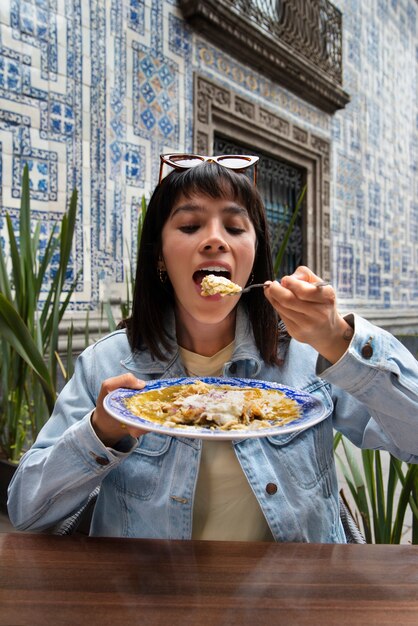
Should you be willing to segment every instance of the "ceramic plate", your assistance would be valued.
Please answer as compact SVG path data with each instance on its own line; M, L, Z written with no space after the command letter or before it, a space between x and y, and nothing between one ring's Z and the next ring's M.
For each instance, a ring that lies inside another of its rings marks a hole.
M105 410L120 422L146 430L172 436L206 439L235 440L280 435L306 429L318 423L327 417L328 413L325 407L319 399L311 394L275 383L241 378L187 378L151 380L147 382L145 387L141 391L123 388L119 388L108 394L104 401ZM199 380L214 385L227 385L238 388L247 387L266 389L275 389L284 393L287 397L296 401L300 405L301 415L298 419L282 426L276 425L264 428L248 428L238 431L225 431L220 429L197 426L186 426L179 428L168 427L143 418L132 413L125 405L125 400L133 395L174 385L190 384Z

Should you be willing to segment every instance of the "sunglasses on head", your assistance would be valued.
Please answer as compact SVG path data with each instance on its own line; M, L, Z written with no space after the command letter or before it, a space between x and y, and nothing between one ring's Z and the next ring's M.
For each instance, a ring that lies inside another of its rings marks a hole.
M168 165L175 169L189 169L197 166L205 162L213 162L229 169L239 171L254 166L253 175L253 181L256 185L257 173L257 163L259 160L259 156L241 155L230 155L208 156L204 156L192 154L162 154L160 157L160 164L159 183L162 182L164 165Z

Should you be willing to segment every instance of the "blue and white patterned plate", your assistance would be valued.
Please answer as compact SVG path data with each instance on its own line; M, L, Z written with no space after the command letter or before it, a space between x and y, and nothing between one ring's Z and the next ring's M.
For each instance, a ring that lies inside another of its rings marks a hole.
M184 378L149 380L141 391L121 388L115 390L107 395L104 401L104 409L115 418L122 423L142 429L172 436L205 439L236 440L250 438L258 438L286 434L306 429L318 423L327 417L328 413L326 408L318 398L306 392L286 387L278 383L238 378L218 378L214 377L198 378ZM298 419L282 426L275 425L265 428L247 428L241 431L225 431L220 429L197 426L186 426L179 428L168 427L143 418L132 413L126 406L124 401L133 395L170 386L194 383L199 380L212 385L228 385L239 388L248 387L266 389L275 389L284 393L287 397L296 401L300 405L301 415Z

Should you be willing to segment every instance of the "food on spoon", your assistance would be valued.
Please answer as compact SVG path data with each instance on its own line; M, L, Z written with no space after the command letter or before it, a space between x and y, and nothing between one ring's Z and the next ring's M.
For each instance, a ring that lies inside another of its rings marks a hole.
M124 403L132 413L150 421L166 426L180 428L195 426L219 430L244 430L248 428L269 428L273 426L282 426L300 417L300 408L297 402L279 390L248 387L237 388L230 385L213 385L198 380L192 383L168 386L160 389L141 392L125 399Z
M209 274L204 277L201 283L201 296L209 296L219 294L222 296L238 293L242 291L241 287L227 278L223 276L218 276L213 274Z

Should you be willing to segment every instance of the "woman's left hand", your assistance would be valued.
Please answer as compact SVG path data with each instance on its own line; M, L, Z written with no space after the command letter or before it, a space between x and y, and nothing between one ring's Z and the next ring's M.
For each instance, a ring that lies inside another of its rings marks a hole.
M346 350L353 335L353 329L338 312L336 302L336 295L332 286L317 287L312 284L321 279L308 268L300 265L292 275L284 277L280 283L275 281L267 285L264 291L266 297L278 313L285 324L289 334L298 341L309 344L320 354L332 363L336 363Z

